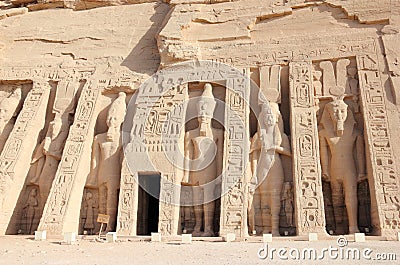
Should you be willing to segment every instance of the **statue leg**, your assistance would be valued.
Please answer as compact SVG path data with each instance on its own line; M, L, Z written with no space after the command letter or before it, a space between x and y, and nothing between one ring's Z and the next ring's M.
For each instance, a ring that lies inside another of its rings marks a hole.
M56 174L59 162L58 160L51 156L47 155L39 178L38 180L39 182L39 187L41 195L42 203L45 204L46 202L51 189L54 178Z
M250 194L249 192L248 201L248 207L247 211L248 223L248 229L247 234L249 230L251 232L251 234L255 234L255 211L253 202L254 194Z
M261 211L262 227L262 233L270 233L269 229L270 223L270 214L271 214L269 205L268 204L269 200L268 195L269 195L267 191L268 185L264 184L266 183L266 180L264 180L260 187L260 207Z
M200 236L201 234L200 230L202 225L202 219L203 207L202 203L201 196L202 189L199 187L194 187L193 190L194 214L195 212L195 223L194 230L192 234L194 236Z
M279 230L281 202L281 193L283 185L284 179L284 173L280 158L278 155L275 155L275 160L273 165L270 171L270 185L269 187L270 197L271 220L272 232L273 236L280 236Z
M45 156L42 156L36 163L36 167L34 177L30 180L31 184L38 185L39 187L39 180L41 173L42 172L45 161Z
M106 214L106 209L107 193L107 189L106 185L103 184L99 186L99 214Z
M204 189L204 203L205 201L204 208L204 231L203 236L207 237L214 236L214 230L213 228L214 222L215 200L214 194L215 186L208 184Z
M344 215L343 208L343 190L342 183L340 183L334 179L331 180L332 200L333 206L334 216L336 227L336 232L339 233L338 229L340 229L340 225L343 221L343 213Z
M255 225L254 229L255 229L257 234L261 234L262 232L262 219L260 195L260 190L261 189L257 188L254 195L253 200L254 218L254 225Z
M118 191L119 190L114 187L108 187L107 192L107 213L110 217L109 223L108 223L107 227L106 232L113 232L116 227L117 212L118 206Z
M271 213L271 222L272 232L273 236L280 236L279 229L279 223L280 203L280 196L279 198L280 193L276 192L275 192L271 194L271 207L270 205Z
M357 233L359 232L357 218L358 207L357 192L357 181L355 176L349 176L345 178L344 189L345 197L345 201L349 223L349 233L352 234Z

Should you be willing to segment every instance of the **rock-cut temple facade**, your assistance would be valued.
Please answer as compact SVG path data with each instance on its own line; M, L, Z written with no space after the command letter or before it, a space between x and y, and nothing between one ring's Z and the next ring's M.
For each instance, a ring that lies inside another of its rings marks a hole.
M400 231L400 29L400 2L384 0L239 0L235 1L175 0L156 1L50 0L12 0L0 2L0 234L33 234L36 230L59 236L67 232L90 235L100 233L99 215L108 219L103 231L116 231L118 235L135 236L158 232L165 236L188 234L205 237L222 236L232 233L241 238L269 233L275 236L300 236L316 233L322 236L361 233L395 239Z

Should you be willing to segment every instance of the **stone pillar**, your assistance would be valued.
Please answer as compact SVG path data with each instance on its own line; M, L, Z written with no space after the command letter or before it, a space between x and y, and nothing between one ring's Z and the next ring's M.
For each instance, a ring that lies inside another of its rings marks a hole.
M291 128L293 156L293 174L294 182L296 222L297 231L298 235L306 235L311 232L322 234L326 234L325 227L325 216L323 199L319 147L317 121L314 104L314 99L312 67L310 62L292 62L290 65L290 95L291 117Z
M137 223L138 201L138 194L139 190L138 181L138 177L137 172L134 174L131 173L129 169L125 157L122 163L121 174L121 181L119 201L118 212L117 231L118 235L126 235L133 236L137 234Z
M31 156L36 146L38 136L45 124L46 111L51 87L47 81L33 81L33 87L29 92L24 102L23 107L17 119L13 129L5 144L3 151L0 156L0 235L4 235L6 231L18 199L19 195L23 188L26 177L30 167Z
M159 218L158 231L163 235L176 235L178 234L180 207L179 203L180 193L180 183L177 183L177 178L175 173L165 173L161 175L160 192Z
M390 238L395 239L398 231L400 231L400 212L399 208L400 198L400 184L393 151L392 148L393 139L389 131L387 108L388 103L384 85L380 74L377 55L372 54L363 55L357 56L357 63L362 107L364 115L365 131L367 136L366 151L370 160L370 167L369 182L371 194L371 215L374 228L377 233Z
M44 210L38 229L40 231L45 230L50 234L55 234L60 235L66 232L73 232L78 233L80 209L86 179L90 169L90 156L93 139L93 133L89 133L89 128L94 128L98 112L98 107L97 100L101 90L100 84L95 81L86 83L82 90L81 96L79 100L75 117L74 124L72 125L65 145L63 154L47 201Z
M246 191L246 179L245 175L248 158L249 148L249 124L248 120L249 114L249 99L250 79L239 75L226 80L226 96L225 121L224 154L222 180L222 187L220 227L220 236L225 236L229 233L234 233L238 237L244 237L247 230L248 229L244 226L248 224L246 220L247 216L246 202L247 196Z

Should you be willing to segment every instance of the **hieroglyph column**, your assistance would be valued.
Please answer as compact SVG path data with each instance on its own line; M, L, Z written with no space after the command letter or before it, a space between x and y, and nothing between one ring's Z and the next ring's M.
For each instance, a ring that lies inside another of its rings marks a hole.
M364 115L365 129L367 136L366 150L369 155L372 173L369 177L369 182L371 193L371 216L376 233L391 238L396 238L398 230L400 232L400 184L393 151L392 147L393 139L389 130L387 110L388 102L385 90L379 69L378 60L377 56L373 54L357 55L357 63L362 107Z
M39 80L33 82L33 87L29 92L25 100L12 131L5 144L5 146L0 156L0 235L4 235L8 226L19 196L23 188L28 171L30 167L31 156L36 146L39 133L43 128L45 124L46 111L51 87L47 81Z
M326 234L325 227L325 218L322 188L321 171L319 149L317 121L315 110L312 69L311 62L292 62L290 65L290 95L291 117L291 125L293 156L293 170L295 201L296 223L298 235L306 235L311 232L322 234Z
M70 129L70 132L66 141L62 157L48 197L38 229L40 231L46 230L50 234L55 234L60 235L66 232L78 232L79 223L80 207L86 179L90 169L90 156L93 139L93 133L90 133L89 129L94 128L99 109L97 100L102 89L101 83L94 80L86 83L82 90L78 104L74 122Z

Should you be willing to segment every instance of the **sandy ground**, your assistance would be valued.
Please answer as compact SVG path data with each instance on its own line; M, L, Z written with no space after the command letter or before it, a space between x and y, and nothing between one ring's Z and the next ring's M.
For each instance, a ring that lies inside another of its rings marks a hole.
M235 242L231 243L221 242L209 242L195 241L191 244L181 244L177 242L133 242L126 239L113 243L96 242L92 239L80 239L73 245L60 244L60 240L52 239L45 241L34 241L33 237L19 236L5 236L0 238L0 264L131 264L272 264L390 264L400 264L400 242L392 241L369 241L362 243L349 242L345 248L356 248L362 251L369 247L372 251L370 257L378 253L391 253L396 254L396 260L387 261L367 260L362 257L358 260L340 259L336 260L330 259L327 251L325 259L317 261L301 260L292 260L296 253L292 251L293 257L286 253L288 260L281 260L275 255L273 260L268 257L264 259L259 259L257 252L266 245L260 242ZM301 252L304 248L315 248L320 253L323 248L338 247L336 240L315 242L274 240L274 242L268 244L268 249L275 248L285 248L288 252L297 247Z

